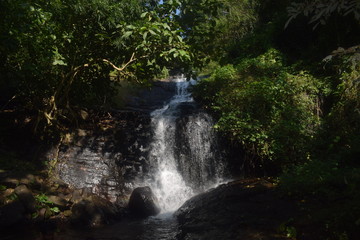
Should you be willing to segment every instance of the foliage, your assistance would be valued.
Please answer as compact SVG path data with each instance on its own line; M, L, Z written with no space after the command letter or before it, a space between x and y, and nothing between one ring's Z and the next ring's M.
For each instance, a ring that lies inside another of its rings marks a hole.
M214 39L218 36L219 32L215 29L217 18L222 8L222 1L218 0L201 0L197 1L187 0L179 0L179 14L174 17L179 23L184 32L183 36L186 43L190 45L190 50L194 56L194 67L203 67L205 62L209 61L211 57L215 54L217 49L214 45Z
M360 187L360 168L343 167L335 160L322 161L316 160L295 167L281 176L280 187L283 192L297 199L301 199L301 204L306 213L309 218L305 220L310 224L318 224L321 229L325 232L325 235L332 235L332 239L343 239L342 236L346 236L354 240L356 235L352 238L353 234L358 234L358 228L360 217L360 210L359 205L360 197L359 193Z
M181 34L181 30L176 22L172 21L171 15L166 15L167 8L159 6L160 10L154 11L156 5L154 1L85 0L47 1L38 0L16 1L3 0L1 4L2 17L0 27L1 39L0 44L1 64L0 71L1 79L0 86L6 94L1 100L2 104L11 99L21 109L32 113L33 126L35 130L42 130L51 127L59 128L67 123L75 123L78 117L77 108L92 106L104 107L109 105L117 84L115 80L128 80L142 82L150 81L167 66L174 66L174 60L178 64L190 64L191 58L188 47L183 41Z
M282 58L278 51L273 49L256 58L246 59L235 66L230 65L218 68L210 78L201 82L196 88L204 93L196 93L200 96L204 95L203 100L214 110L220 114L216 127L220 130L225 132L235 141L241 142L249 154L259 157L263 166L265 159L276 161L284 165L300 161L308 157L307 143L311 142L320 123L319 92L322 86L317 79L305 72L295 72L290 68L283 65Z
M334 93L333 94L335 101L329 113L326 117L325 130L323 133L324 145L326 146L327 156L337 160L340 163L346 166L359 166L358 159L360 140L358 133L360 130L360 87L359 83L360 71L359 45L348 49L339 49L325 59L327 62L327 68L332 68L338 73L334 76L337 80Z
M292 2L290 6L287 9L289 18L285 26L286 28L290 22L301 14L305 16L310 18L309 23L314 24L314 29L320 24L325 25L328 18L332 15L337 13L343 16L352 15L358 21L360 21L360 2L356 0L316 0L314 1L308 1Z
M360 110L360 47L359 0L283 0L277 1L241 0L163 0L63 0L1 0L0 6L0 112L6 116L1 133L12 132L5 127L30 122L37 133L55 136L59 130L77 123L82 108L108 108L113 106L111 101L117 93L120 80L147 85L156 77L166 76L171 69L180 69L189 74L193 74L193 68L200 68L209 63L204 72L212 76L202 79L194 89L194 95L213 111L218 120L215 127L235 143L246 150L246 159L241 159L248 167L269 169L273 168L286 170L280 178L280 186L286 192L297 198L313 201L322 201L336 210L330 211L324 207L308 214L326 225L327 231L333 230L338 238L346 239L359 222L359 199ZM30 168L14 154L4 148L7 152L1 153L0 163L4 169ZM39 194L36 198L39 207L51 208L52 204L44 194ZM298 234L293 225L286 223L281 229L293 237ZM3 144L10 139L3 136L0 140ZM56 213L58 209L52 208L51 212Z
M237 59L242 58L255 57L266 52L268 49L276 47L275 43L283 31L283 25L287 19L286 8L288 0L274 1L264 0L266 1L252 0L241 1L239 0L223 0L219 8L214 31L216 34L212 39L212 45L213 51L211 55L212 59L218 61L222 64L233 63Z
M216 22L215 32L217 33L214 43L216 50L215 57L224 61L227 57L231 57L238 54L241 50L238 45L240 41L254 31L255 27L258 25L259 17L259 10L260 2L256 0L238 1L240 0L226 0L228 1L223 1L222 12L219 16Z
M37 195L36 194L35 199L37 203L37 208L42 208L44 207L49 209L52 214L55 214L60 212L60 211L58 207L52 207L53 203L54 202L49 201L48 196L47 196L43 193L41 193Z

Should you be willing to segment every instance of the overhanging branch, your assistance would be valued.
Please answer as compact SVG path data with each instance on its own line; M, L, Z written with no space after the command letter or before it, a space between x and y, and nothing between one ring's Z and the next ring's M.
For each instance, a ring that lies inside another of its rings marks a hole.
M108 60L107 59L103 59L103 61L109 63L112 67L118 71L123 71L128 65L137 60L135 57L135 52L134 52L131 57L130 60L126 63L120 68L118 67L114 64Z

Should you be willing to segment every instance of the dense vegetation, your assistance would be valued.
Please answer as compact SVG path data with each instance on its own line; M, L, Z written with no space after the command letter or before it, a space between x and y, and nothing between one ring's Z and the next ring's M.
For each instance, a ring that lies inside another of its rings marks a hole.
M218 50L209 68L216 68L209 77L201 81L194 91L198 99L202 101L218 116L217 128L231 139L235 146L241 146L246 152L245 164L247 173L262 168L264 174L280 174L280 185L285 193L300 200L309 217L305 221L319 224L324 239L356 239L358 234L360 215L360 167L359 163L360 143L359 139L360 125L360 90L359 86L360 68L360 39L359 3L355 1L259 1L237 1L229 0L224 4L228 7L226 13L220 16L217 23L219 34L214 43Z
M59 136L65 128L76 124L84 109L107 109L115 106L113 100L119 85L125 81L146 84L170 69L181 69L190 75L196 71L208 75L194 89L194 94L217 118L216 128L228 138L234 146L240 146L246 153L244 165L247 173L260 170L264 173L279 176L280 185L285 193L303 201L304 206L309 212L309 221L317 224L329 239L352 239L359 233L360 217L360 167L359 162L360 140L360 3L355 0L318 0L314 1L298 0L263 1L257 0L171 0L159 2L155 0L66 0L62 1L54 0L0 0L0 113L2 117L1 133L6 133L9 119L19 125L28 124L37 136ZM319 205L328 206L324 210L312 209Z
M111 100L119 80L128 80L142 82L151 80L176 58L178 62L185 62L191 60L186 45L181 37L181 32L176 22L172 21L173 10L175 6L166 4L156 8L156 1L127 1L105 0L79 1L44 1L40 0L18 1L11 1L3 0L1 4L1 52L0 81L1 87L1 108L5 109L8 104L15 106L17 111L27 111L35 131L45 131L51 127L59 128L65 124L76 122L78 109L90 106L102 107L111 105Z

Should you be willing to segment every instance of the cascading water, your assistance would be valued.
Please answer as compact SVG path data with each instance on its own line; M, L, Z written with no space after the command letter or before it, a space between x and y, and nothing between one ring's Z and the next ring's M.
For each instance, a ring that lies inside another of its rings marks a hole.
M159 201L162 211L160 215L143 219L126 219L116 224L102 228L77 232L66 233L62 239L76 240L89 238L94 240L109 239L118 239L119 235L123 239L159 240L176 239L179 233L179 223L172 213L180 207L188 199L196 194L216 185L221 181L225 167L222 162L221 155L216 144L216 135L213 129L213 122L210 116L203 111L195 102L187 89L197 81L187 81L182 77L174 79L176 86L176 93L164 106L152 112L151 117L152 138L146 147L149 151L145 173L146 175L134 182L134 187L141 186L150 186ZM206 239L202 237L198 239Z
M203 190L218 182L223 171L223 167L215 153L215 137L212 127L213 123L211 117L198 109L188 89L192 85L197 82L193 80L189 81L182 77L175 78L177 92L170 101L161 108L156 110L151 113L153 130L154 132L149 158L151 169L150 173L151 177L146 181L158 198L162 212L171 212L177 209L188 199L198 192Z

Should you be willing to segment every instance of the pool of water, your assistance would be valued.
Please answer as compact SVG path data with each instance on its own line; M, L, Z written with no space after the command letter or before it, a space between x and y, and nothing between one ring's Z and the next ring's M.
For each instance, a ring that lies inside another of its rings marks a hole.
M62 229L58 230L53 229L49 234L42 233L39 226L31 224L26 226L21 225L21 226L9 228L4 231L0 229L0 239L3 240L166 240L176 239L179 232L177 219L170 213L164 213L154 217L150 217L146 219L128 219L98 228L72 228L68 226L59 227Z
M166 214L161 214L155 217L150 217L146 219L142 220L126 220L103 227L102 228L85 230L68 230L55 234L54 239L57 240L127 240L154 240L177 239L176 237L178 233L178 224L176 219L169 213L164 213Z

